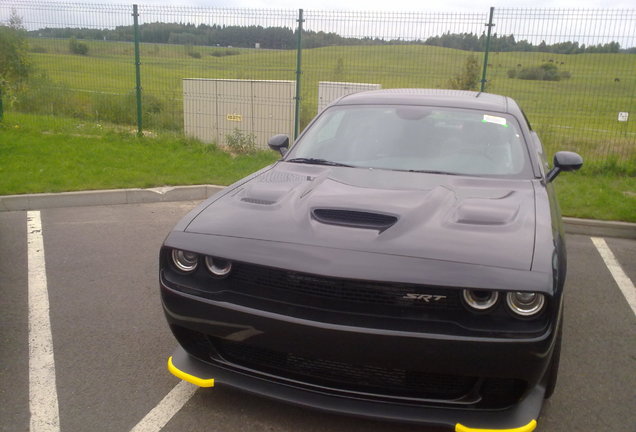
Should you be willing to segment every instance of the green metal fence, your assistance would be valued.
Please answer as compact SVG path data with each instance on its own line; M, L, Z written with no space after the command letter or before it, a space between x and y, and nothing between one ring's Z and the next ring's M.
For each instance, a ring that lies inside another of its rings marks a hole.
M137 131L163 129L182 131L205 140L218 141L249 122L253 133L266 134L268 123L296 135L329 99L339 92L381 87L469 88L507 95L519 101L550 151L570 148L598 160L634 161L636 151L636 10L489 9L472 13L411 12L407 13L300 10L265 10L54 3L22 0L5 0L0 7L0 22L21 32L29 44L30 78L19 86L4 85L4 110L75 117L97 122L113 122ZM249 112L240 112L237 106L250 106ZM212 124L217 130L215 135L207 131Z
M553 150L557 147L577 150L590 159L616 158L622 160L636 157L636 45L636 10L534 10L494 9L494 31L504 35L514 34L517 43L510 47L505 47L507 41L501 40L494 44L488 64L488 92L507 94L517 100L527 113L534 127ZM522 70L530 79L540 66L547 67L558 81L542 80L520 79ZM534 52L523 51L523 39L537 46L545 45L544 51ZM623 121L625 113L629 113L627 121Z

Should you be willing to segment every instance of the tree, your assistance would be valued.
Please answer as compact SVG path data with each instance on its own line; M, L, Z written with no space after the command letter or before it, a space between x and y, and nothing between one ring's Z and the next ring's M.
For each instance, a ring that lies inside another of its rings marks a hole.
M0 96L5 95L12 97L21 89L26 82L31 71L31 66L28 55L28 47L25 30L22 26L22 19L13 9L7 26L0 26Z
M344 80L345 70L344 62L342 57L338 57L336 64L333 70L332 77L331 76L332 81L342 81Z
M480 70L480 66L477 59L473 54L467 58L462 72L448 81L447 85L449 89L466 90L477 90L480 80L479 76Z
M78 41L74 36L70 38L69 43L69 51L74 54L83 55L87 55L88 51L88 45L84 43L79 41Z

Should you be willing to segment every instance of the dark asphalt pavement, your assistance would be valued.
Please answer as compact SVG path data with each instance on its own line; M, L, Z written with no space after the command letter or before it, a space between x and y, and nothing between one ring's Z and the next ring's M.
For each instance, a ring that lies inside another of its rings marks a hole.
M61 431L129 431L172 390L179 381L166 371L166 360L176 343L166 325L160 305L157 277L158 250L165 236L178 219L194 206L195 202L160 203L50 209L42 211L43 230L60 415ZM537 430L543 432L580 431L636 431L636 318L589 237L574 234L568 237L568 272L563 349L558 387L552 399L545 404ZM2 212L0 221L0 431L29 431L27 263L26 212ZM296 432L375 432L430 431L421 427L356 419L303 409L248 395L222 386L199 390L162 430L167 432L200 431L237 432L267 431ZM636 240L605 239L632 282L636 280Z

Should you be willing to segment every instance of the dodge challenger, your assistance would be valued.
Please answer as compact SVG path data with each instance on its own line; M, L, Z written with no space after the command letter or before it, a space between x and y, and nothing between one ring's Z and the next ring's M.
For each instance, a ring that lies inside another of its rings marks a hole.
M282 155L278 161L224 189L192 210L168 235L160 251L160 288L165 317L179 345L168 361L168 369L177 377L203 387L227 386L290 403L336 413L441 427L460 432L491 430L533 431L543 402L555 390L563 324L563 289L567 269L563 228L553 183L560 171L575 171L584 163L577 153L557 151L550 168L540 140L517 103L508 97L478 92L416 89L393 89L358 93L342 97L320 113L293 144L285 134L271 137L268 145Z

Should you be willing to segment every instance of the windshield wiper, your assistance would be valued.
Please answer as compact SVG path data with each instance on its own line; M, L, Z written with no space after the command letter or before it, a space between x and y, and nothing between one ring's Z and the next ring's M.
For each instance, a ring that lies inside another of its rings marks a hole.
M421 173L439 174L446 175L460 175L460 174L452 172L443 171L433 170L416 170L410 169L412 170L408 170L408 172Z
M298 163L312 164L319 165L338 166L343 167L353 167L353 165L346 164L317 158L293 158L285 161L285 162Z

